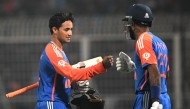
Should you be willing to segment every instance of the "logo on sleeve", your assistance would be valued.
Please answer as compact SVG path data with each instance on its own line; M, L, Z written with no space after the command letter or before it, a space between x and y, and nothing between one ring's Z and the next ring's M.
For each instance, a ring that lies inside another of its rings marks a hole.
M58 62L58 66L60 66L64 67L66 63L64 60L59 60Z
M145 59L148 60L150 56L150 53L146 52L141 56Z

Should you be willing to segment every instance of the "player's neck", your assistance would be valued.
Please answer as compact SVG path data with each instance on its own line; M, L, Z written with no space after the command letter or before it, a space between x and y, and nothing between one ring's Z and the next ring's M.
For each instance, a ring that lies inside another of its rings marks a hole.
M142 36L140 35L146 32L149 32L149 28L147 27L145 28L141 28L139 33L136 34L136 38L138 41L139 36Z
M51 39L51 40L53 43L54 44L61 50L62 50L63 46L60 41L54 38Z

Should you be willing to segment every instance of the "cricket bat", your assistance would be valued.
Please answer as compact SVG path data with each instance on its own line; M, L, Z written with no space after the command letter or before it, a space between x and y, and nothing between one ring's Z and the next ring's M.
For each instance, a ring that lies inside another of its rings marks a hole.
M12 92L7 93L6 96L7 98L11 98L15 96L19 95L33 89L39 87L37 86L39 85L37 81L36 83L29 85L20 89L16 90ZM100 63L98 62L102 62L102 60L103 60L101 56L99 56L88 60L82 61L85 65L85 67L89 67L93 65ZM77 64L75 64L71 66L74 68L78 68Z
M97 64L98 63L103 61L101 60L103 60L101 56L98 57L96 57L82 62L84 63L86 68L93 65ZM72 65L73 68L77 68L78 67L77 64Z

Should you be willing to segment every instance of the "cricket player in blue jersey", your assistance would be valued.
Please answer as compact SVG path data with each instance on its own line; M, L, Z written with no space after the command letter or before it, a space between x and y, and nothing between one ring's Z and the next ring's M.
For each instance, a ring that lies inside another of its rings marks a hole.
M118 71L122 71L129 72L134 71L135 90L136 98L133 107L133 109L171 109L171 103L170 98L167 92L167 79L169 75L168 51L166 44L158 37L151 33L149 29L150 29L151 25L152 25L153 17L151 10L149 7L143 4L134 4L128 8L125 18L121 20L124 21L124 27L125 37L128 39L136 40L136 45L134 53L134 63L131 59L126 53L122 52L119 53L119 56L116 61L116 66Z
M37 100L36 109L71 109L70 103L71 89L71 82L74 82L88 80L95 76L96 75L101 74L107 71L107 69L113 66L113 56L105 56L102 61L97 64L90 67L84 68L73 68L69 63L69 61L63 49L63 47L65 44L70 42L72 34L73 24L74 18L71 12L68 12L64 13L57 13L51 17L49 21L49 25L50 31L52 36L51 39L42 52L40 59L39 66L39 85L37 91Z

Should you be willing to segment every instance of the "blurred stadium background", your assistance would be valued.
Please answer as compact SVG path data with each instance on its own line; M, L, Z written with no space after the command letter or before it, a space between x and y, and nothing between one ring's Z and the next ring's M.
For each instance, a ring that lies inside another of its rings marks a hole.
M63 47L72 65L80 61L99 56L112 55L116 58L119 52L123 51L129 54L133 59L134 41L127 41L124 39L124 35L122 31L123 27L121 20L124 16L128 6L134 3L145 3L152 9L154 17L153 26L151 30L154 34L160 37L164 40L169 49L170 74L170 78L168 82L168 92L171 97L172 105L172 109L190 109L190 72L190 26L190 9L188 0L127 0L46 0L0 0L0 91L0 109L34 109L36 101L36 89L10 99L5 98L5 94L7 93L36 82L38 78L38 63L41 52L51 37L48 26L48 21L51 16L57 12L64 11L72 11L75 17L75 20L72 39L70 43ZM133 74L118 73L114 65L107 73L97 76L91 80L90 85L98 90L102 97L106 102L105 109L131 109L132 107L135 95L134 91Z

